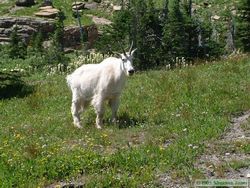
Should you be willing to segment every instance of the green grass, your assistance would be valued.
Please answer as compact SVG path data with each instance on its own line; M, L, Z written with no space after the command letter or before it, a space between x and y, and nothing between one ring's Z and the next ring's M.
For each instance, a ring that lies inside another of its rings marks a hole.
M158 185L157 176L163 173L170 172L174 173L177 178L186 178L197 175L197 171L193 165L196 159L204 150L203 142L217 139L229 124L229 118L232 113L244 111L250 108L250 58L243 58L182 69L141 72L130 78L122 96L119 112L120 123L116 126L109 124L108 119L111 113L108 109L105 118L105 126L103 130L97 130L94 125L95 121L95 115L93 109L86 110L83 121L85 126L81 131L73 127L70 111L71 97L70 92L65 83L65 75L55 75L35 74L25 78L26 82L35 87L35 91L26 98L15 98L0 101L0 122L1 126L0 133L0 187L42 187L56 182L73 180L83 182L86 187L136 187L141 186L154 187Z

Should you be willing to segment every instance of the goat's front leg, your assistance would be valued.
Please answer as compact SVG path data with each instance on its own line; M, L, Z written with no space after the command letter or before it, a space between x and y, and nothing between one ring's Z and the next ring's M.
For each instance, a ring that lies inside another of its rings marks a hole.
M112 123L116 123L117 119L117 113L119 105L119 97L114 97L116 98L113 98L109 100L109 104L111 108L112 114L111 119Z
M94 106L97 117L96 118L96 127L97 129L101 129L103 125L104 108L104 102L102 98L100 97L95 97L93 101L92 102L93 106Z

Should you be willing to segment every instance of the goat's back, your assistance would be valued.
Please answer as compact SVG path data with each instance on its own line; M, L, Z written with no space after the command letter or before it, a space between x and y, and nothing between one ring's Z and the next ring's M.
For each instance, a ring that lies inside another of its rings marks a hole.
M83 65L77 69L71 74L67 76L67 82L72 91L76 89L86 98L90 98L94 95L98 93L104 95L112 95L116 93L120 93L123 87L125 79L121 76L122 73L120 69L120 63L118 58L111 57L106 59L99 64L89 64Z

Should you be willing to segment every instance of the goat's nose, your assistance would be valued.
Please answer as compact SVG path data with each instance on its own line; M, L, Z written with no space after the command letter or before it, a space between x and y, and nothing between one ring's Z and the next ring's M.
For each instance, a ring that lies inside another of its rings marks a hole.
M131 75L134 74L135 70L133 69L132 69L127 72Z

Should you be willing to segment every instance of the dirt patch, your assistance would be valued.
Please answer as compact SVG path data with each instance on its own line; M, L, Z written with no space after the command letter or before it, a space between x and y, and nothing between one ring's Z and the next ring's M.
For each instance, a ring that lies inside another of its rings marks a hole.
M229 127L229 131L228 129L225 134L224 136L223 134L222 141L226 142L230 142L238 140L248 140L250 139L249 132L248 130L243 130L241 126L246 123L248 123L248 120L250 116L250 111L248 111L237 117L233 118L231 122L232 126Z
M246 111L248 112L243 113L239 116L232 119L231 125L225 132L220 139L215 142L217 143L211 143L206 145L208 153L201 156L200 157L195 165L197 169L201 170L205 177L206 178L240 178L247 177L250 172L249 161L250 163L250 153L246 153L240 150L240 147L244 145L250 144L250 138L248 134L248 130L243 130L242 126L249 123L248 120L250 117L250 111ZM234 146L238 144L238 147Z
M250 152L245 152L240 148L250 144L250 130L242 127L247 124L248 125L244 127L250 127L250 110L241 114L236 117L232 118L231 125L225 132L220 139L212 143L206 143L205 146L206 148L204 154L199 157L194 165L194 167L200 171L205 179L216 179L220 178L231 179L246 178L250 176ZM167 174L160 175L159 179L160 185L164 187L177 188L175 187L182 188L191 187L192 178L188 178L191 180L180 180L176 181L172 179L170 173L165 173Z

